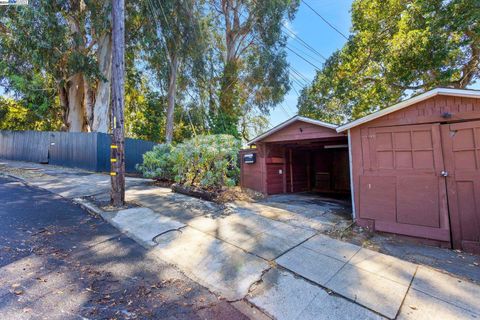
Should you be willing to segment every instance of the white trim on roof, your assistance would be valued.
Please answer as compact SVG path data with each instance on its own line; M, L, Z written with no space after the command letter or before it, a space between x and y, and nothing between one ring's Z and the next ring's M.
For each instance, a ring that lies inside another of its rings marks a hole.
M296 121L300 121L320 126L328 128L335 130L338 126L336 125L318 120L313 119L296 115L296 116L293 117L278 125L258 136L252 140L247 143L249 145L253 144L280 130L285 127Z
M373 120L391 113L402 109L414 104L435 96L440 95L447 95L452 96L467 97L480 98L480 91L476 90L459 89L445 88L437 88L403 101L399 103L366 116L338 127L336 129L338 133L342 132L362 124Z

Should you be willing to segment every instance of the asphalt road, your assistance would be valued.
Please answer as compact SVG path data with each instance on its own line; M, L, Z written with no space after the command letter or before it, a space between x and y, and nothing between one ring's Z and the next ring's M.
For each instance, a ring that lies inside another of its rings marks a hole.
M233 319L246 319L241 313L227 302L219 298L166 264L151 256L148 251L120 233L116 229L69 201L45 191L27 186L18 181L0 177L0 319Z

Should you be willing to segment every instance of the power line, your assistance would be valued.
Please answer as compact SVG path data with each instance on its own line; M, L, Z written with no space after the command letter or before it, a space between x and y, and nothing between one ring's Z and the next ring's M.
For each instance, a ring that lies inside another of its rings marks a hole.
M282 23L282 28L287 31L291 35L286 35L295 40L314 53L320 57L325 60L327 60L327 59L324 55L319 52L305 41L303 39L293 32L287 27Z
M304 87L308 85L305 83L300 82L297 77L294 73L290 72L291 77L292 76L291 80L299 86L303 88Z
M311 60L320 64L323 64L324 62L312 55L297 47L292 45L293 44L289 44L289 45L291 48L296 50L296 51L301 53L307 57L311 59L313 59Z
M309 79L297 70L292 66L290 66L290 69L302 80L307 84L311 82L311 80Z
M287 45L284 47L290 51L309 64L314 67L317 71L321 70L321 68L317 66L298 53L292 49Z
M334 26L327 20L318 12L312 7L304 0L303 1L303 3L310 9L318 16L329 26L338 33L344 38L347 40L348 40L348 37Z

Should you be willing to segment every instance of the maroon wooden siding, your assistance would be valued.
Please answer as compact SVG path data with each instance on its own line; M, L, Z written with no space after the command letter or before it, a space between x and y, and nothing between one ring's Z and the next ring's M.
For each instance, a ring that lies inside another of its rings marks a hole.
M348 192L350 184L349 180L348 157L347 149L329 150L324 150L322 145L336 142L347 143L346 134L339 134L333 129L303 121L298 120L256 142L256 149L241 150L241 161L243 154L253 152L257 153L257 164L245 164L242 160L241 167L241 186L267 194L274 194L290 192L298 192L311 190L314 184L314 170L328 171L332 177L336 177L337 181L332 180L331 190L340 190Z
M480 170L480 122L474 120L480 119L480 99L458 97L439 95L390 114L350 129L355 209L358 223L370 226L377 230L435 240L449 244L453 241L450 236L452 231L454 247L480 252L480 192L478 179ZM448 171L448 177L442 177L441 171ZM450 117L445 117L445 113L449 113Z
M263 178L264 174L263 169L265 163L264 161L263 154L257 149L246 149L240 151L240 168L241 172L240 179L240 186L247 188L263 193L265 192L264 189ZM252 164L245 164L243 160L243 155L255 152L256 156L256 163Z
M293 141L297 141L319 139L345 137L346 134L338 133L333 129L301 121L297 121L268 136L264 138L261 142L266 143Z

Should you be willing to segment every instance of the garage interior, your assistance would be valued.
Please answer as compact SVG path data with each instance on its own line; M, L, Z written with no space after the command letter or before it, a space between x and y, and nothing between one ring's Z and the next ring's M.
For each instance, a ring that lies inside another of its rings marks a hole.
M272 194L287 193L310 192L320 193L334 197L348 197L350 193L348 146L346 138L336 140L325 141L319 140L315 141L287 142L271 144L266 145L268 155L266 159L267 175L267 193Z
M248 143L250 147L240 152L241 162L241 186L258 191L266 195L301 193L309 193L320 194L324 197L328 197L340 199L350 199L350 175L348 138L346 134L336 132L336 125L331 124L316 120L299 116L296 116L257 137Z

